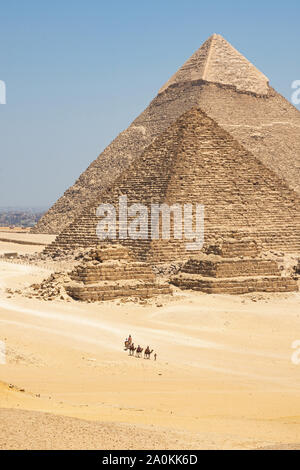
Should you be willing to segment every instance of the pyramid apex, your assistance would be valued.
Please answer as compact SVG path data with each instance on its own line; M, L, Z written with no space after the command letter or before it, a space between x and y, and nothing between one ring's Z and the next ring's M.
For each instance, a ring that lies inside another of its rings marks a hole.
M269 79L251 63L239 52L220 34L213 33L203 44L184 64L169 80L159 91L160 93L166 90L169 86L177 83L190 82L198 80L202 80L214 83L233 86L238 90L251 92L262 95L268 94L269 88Z

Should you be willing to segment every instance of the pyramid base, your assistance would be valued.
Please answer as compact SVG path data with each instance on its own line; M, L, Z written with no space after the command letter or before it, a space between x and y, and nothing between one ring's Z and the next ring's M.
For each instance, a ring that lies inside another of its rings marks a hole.
M166 294L171 294L171 290L169 286L165 284L153 283L145 283L137 281L123 281L121 282L101 282L91 285L78 284L66 287L66 290L69 295L76 300L87 301L99 301L114 300L120 298L126 298L133 297L141 299L147 299L157 295Z
M235 278L223 278L219 279L215 278L204 277L200 275L187 273L181 273L180 275L174 276L171 280L172 284L182 289L188 289L200 291L211 294L242 294L254 292L294 292L298 291L298 285L296 280L290 277L274 276L237 277Z

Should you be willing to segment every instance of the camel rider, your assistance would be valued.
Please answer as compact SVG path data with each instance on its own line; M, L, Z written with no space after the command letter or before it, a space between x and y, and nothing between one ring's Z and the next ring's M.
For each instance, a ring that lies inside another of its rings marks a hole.
M133 344L132 343L132 339L131 335L129 335L128 340L129 345Z

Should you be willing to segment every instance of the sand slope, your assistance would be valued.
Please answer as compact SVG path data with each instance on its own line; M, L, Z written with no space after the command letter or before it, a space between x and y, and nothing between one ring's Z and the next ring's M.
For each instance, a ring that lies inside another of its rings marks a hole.
M163 306L110 303L96 304L57 301L47 302L20 297L8 298L3 290L5 286L19 286L45 277L45 269L0 262L0 340L5 341L7 349L7 365L0 365L0 448L236 448L258 448L282 445L296 446L300 438L299 367L291 362L291 343L300 337L299 293L280 295L257 295L236 297L195 293L178 294L172 299L158 300ZM122 342L129 333L143 346L150 345L158 354L157 362L129 357L122 347ZM63 433L64 439L56 438Z

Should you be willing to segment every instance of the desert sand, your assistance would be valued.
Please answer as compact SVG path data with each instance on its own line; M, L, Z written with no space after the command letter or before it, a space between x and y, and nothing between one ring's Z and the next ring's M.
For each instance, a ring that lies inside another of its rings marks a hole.
M50 243L55 239L55 235L47 235L43 234L35 235L25 231L20 233L15 229L7 229L5 230L0 230L0 255L3 255L5 253L16 253L24 255L27 254L32 254L40 252L44 249L46 245Z
M49 302L17 296L10 297L5 291L7 287L21 289L48 276L52 271L41 267L0 260L0 340L5 342L7 351L6 364L0 366L0 449L7 449L196 449L246 449L283 447L296 448L300 441L300 367L291 362L292 342L300 337L300 294L250 294L242 296L216 295L175 291L174 295L157 298L145 305L119 302L92 303L57 301ZM131 357L123 350L123 342L130 333L136 344L149 345L157 354L157 361ZM13 251L24 251L24 245L16 244ZM1 241L0 251L7 249Z

